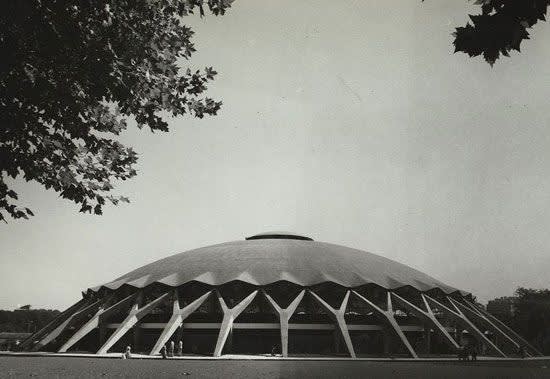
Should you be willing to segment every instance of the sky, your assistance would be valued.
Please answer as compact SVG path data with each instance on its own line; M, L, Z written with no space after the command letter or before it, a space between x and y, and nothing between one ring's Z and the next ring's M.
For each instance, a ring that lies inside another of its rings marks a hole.
M550 112L550 26L544 22L532 29L532 39L522 43L522 53L498 61L493 68L480 59L453 53L452 32L478 9L468 1L396 0L391 2L369 1L281 0L274 2L237 0L226 16L188 17L197 51L184 65L194 68L213 66L219 73L207 94L224 102L219 115L201 120L188 117L170 119L170 133L156 133L132 128L121 138L139 153L138 176L117 186L119 193L129 196L132 203L106 208L102 216L81 214L77 206L33 183L14 182L21 199L34 210L35 217L0 226L0 309L10 309L25 304L48 308L65 308L79 300L83 290L112 280L144 264L189 249L228 241L271 230L289 230L323 241L366 250L412 266L452 286L471 292L483 301L512 294L517 287L550 288Z

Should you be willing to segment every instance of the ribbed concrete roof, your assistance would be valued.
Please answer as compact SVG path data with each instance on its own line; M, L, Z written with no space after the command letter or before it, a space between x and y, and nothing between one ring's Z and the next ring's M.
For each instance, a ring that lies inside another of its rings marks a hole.
M283 280L289 281L302 286L309 286L324 282L332 282L351 288L370 283L374 283L388 289L393 289L409 285L423 292L437 287L447 293L456 292L456 289L408 266L371 253L338 245L313 241L290 239L273 239L269 238L229 242L188 251L167 257L132 271L111 282L90 289L97 292L103 286L114 290L124 284L142 288L154 282L158 282L171 286L178 286L191 281L197 281L212 285L219 285L235 280L239 280L256 285L263 285Z

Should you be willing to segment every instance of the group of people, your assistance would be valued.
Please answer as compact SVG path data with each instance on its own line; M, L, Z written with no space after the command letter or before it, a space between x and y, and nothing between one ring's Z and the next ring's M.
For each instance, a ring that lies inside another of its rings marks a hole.
M179 356L183 356L183 343L180 339L176 347L174 340L169 342L168 347L166 345L162 346L160 352L163 359L170 357ZM123 354L122 355L122 359L128 359L132 358L131 347L127 346Z
M478 343L469 341L464 345L460 346L458 350L458 359L465 361L476 361L478 353ZM517 355L521 358L525 358L527 355L525 347L522 345L520 345L517 350Z
M178 356L182 356L183 352L183 342L180 340L177 345L177 349L174 341L170 341L167 348L166 344L162 347L160 352L163 359L170 357Z

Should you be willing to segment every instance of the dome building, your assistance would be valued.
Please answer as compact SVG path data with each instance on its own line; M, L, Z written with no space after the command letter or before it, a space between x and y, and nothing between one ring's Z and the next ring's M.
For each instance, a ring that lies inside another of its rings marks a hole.
M504 357L515 354L521 346L530 355L541 355L518 335L474 302L471 294L456 289L410 267L371 253L338 245L314 241L308 237L282 232L271 232L252 236L242 240L205 247L173 255L136 269L112 281L85 291L81 300L63 312L53 321L21 344L22 350L61 352L87 352L101 354L124 351L126 346L131 346L133 352L157 355L164 345L183 343L182 355L197 354L219 356L225 354L279 354L283 356L343 356L354 357L387 356L419 357L455 354L460 345L476 344L485 355Z

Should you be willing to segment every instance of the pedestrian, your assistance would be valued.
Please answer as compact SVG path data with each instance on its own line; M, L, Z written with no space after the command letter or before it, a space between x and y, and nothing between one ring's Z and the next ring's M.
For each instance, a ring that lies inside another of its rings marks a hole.
M471 359L472 361L476 361L477 360L478 348L477 344L475 343L474 343L471 348Z
M162 359L166 359L167 357L167 350L166 345L163 345L160 351L162 358Z
M131 357L131 347L129 346L127 346L125 352L123 356L123 359L130 359Z
M178 343L176 353L177 356L182 356L183 354L183 342L180 340Z
M464 345L460 345L458 349L458 358L460 361L464 361L468 360L468 353L466 348Z
M174 351L175 345L174 341L170 341L168 352L168 356L171 357L175 356L174 355Z

